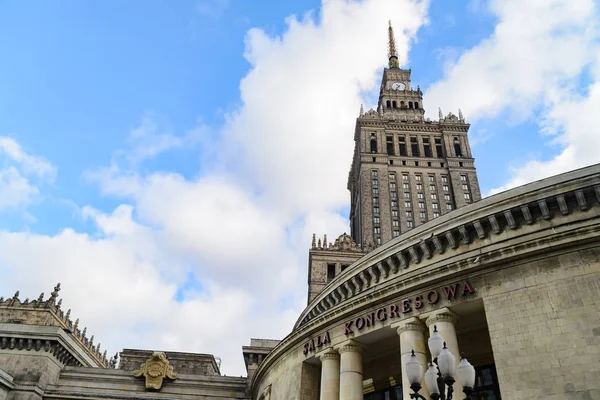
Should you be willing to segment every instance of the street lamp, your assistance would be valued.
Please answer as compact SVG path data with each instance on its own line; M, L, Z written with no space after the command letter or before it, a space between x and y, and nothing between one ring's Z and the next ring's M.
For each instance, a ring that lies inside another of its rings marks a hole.
M414 393L410 394L411 399L416 399L427 400L425 397L418 393L421 388L421 382L424 378L426 387L430 393L432 400L452 400L453 396L453 385L455 382L455 374L458 381L461 385L466 396L465 400L470 400L472 394L475 381L475 369L466 359L463 354L457 368L456 363L456 358L448 349L442 337L434 325L434 331L431 335L428 341L429 349L434 361L430 363L427 372L423 375L423 367L417 359L413 350L410 357L405 366L410 386Z

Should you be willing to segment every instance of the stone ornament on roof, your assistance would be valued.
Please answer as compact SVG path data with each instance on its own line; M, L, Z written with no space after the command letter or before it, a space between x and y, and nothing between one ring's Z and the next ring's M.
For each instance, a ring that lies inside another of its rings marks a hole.
M177 374L173 372L173 367L169 363L164 352L154 352L150 358L141 365L139 369L134 371L133 376L138 377L145 376L145 386L146 390L159 390L162 386L163 380L168 378L173 380L177 378Z
M334 250L349 251L355 251L362 252L362 250L355 242L350 235L344 233L338 237L330 248Z

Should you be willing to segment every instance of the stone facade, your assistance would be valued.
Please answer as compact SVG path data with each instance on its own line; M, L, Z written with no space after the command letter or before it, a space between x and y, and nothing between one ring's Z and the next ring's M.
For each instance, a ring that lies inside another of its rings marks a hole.
M345 233L337 238L334 243L328 243L326 234L322 242L320 238L317 242L315 235L313 235L312 246L309 251L308 280L308 304L332 280L343 272L352 264L367 252L359 247L350 236Z
M422 92L419 87L411 88L411 71L390 66L384 70L377 110L361 111L357 119L354 138L355 150L347 187L351 194L350 218L352 237L361 247L379 246L413 228L456 209L481 199L481 195L468 138L469 125L460 112L458 116L450 113L444 117L440 109L438 122L424 119Z
M426 341L434 328L439 330L454 354L464 353L489 382L480 388L505 399L600 399L600 299L600 164L523 186L463 207L408 232L363 256L325 286L301 314L293 331L262 361L250 385L252 398L258 398L268 386L271 399L318 399L303 396L299 388L312 381L300 373L303 365L320 365L323 376L335 376L326 368L322 354L336 352L341 356L349 339L362 348L361 357L354 356L362 366L362 393L366 396L374 392L390 394L403 392L404 399L410 394L400 359L411 349L419 351L423 360L429 359ZM353 397L357 386L341 375L340 388L349 387Z

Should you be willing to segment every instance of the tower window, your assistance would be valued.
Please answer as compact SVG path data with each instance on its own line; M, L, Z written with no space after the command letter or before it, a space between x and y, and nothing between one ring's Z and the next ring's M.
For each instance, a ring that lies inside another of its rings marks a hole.
M381 230L380 227L376 227L374 228L374 232L375 234L379 234L381 233L380 230Z
M410 138L411 146L412 157L417 157L420 155L419 152L419 148L418 144L417 139L416 137L412 137Z
M397 139L399 139L399 146L400 156L405 156L409 155L407 153L406 140L404 136L401 136Z
M334 279L335 275L335 264L327 264L327 280L328 282Z
M387 154L390 155L394 155L393 137L391 136L387 136L386 139Z
M373 138L372 138L370 142L370 149L371 153L377 153L377 140Z
M417 102L414 103L414 108L417 109L419 109L419 103Z
M394 237L398 237L400 234L401 233L397 230L395 230L394 229L393 234Z
M413 228L414 226L414 225L413 221L407 221L407 227L409 228Z
M441 138L436 138L435 140L435 144L437 156L439 158L444 158L443 147L441 142Z
M378 171L376 170L371 170L371 173L372 177L377 177L378 175Z
M457 157L462 157L462 151L459 139L457 138L459 137L454 137L454 148L456 156Z
M405 109L406 107L406 106L404 101L400 101L400 107L401 109Z
M389 100L386 101L386 106L387 108L391 108L391 101Z
M396 109L397 107L397 103L394 99L394 101L392 101L392 108Z
M409 101L408 103L409 107L409 109L413 109L413 102Z
M423 138L424 154L425 157L432 157L432 151L431 147L430 140L429 138Z

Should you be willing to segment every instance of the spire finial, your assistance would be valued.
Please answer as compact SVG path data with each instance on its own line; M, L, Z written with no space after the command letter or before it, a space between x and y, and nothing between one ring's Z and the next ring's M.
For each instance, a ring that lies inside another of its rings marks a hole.
M363 104L361 104L360 111L359 117L360 116L361 118L364 114L364 111Z
M459 113L459 120L462 122L464 122L464 118L461 110L460 107L458 111Z
M314 232L312 238L312 242L311 244L313 249L316 248L316 235Z
M391 68L399 68L399 64L397 55L396 50L394 34L392 24L390 19L389 24L388 32L389 34L389 40L388 44L389 48L388 47L389 66Z

